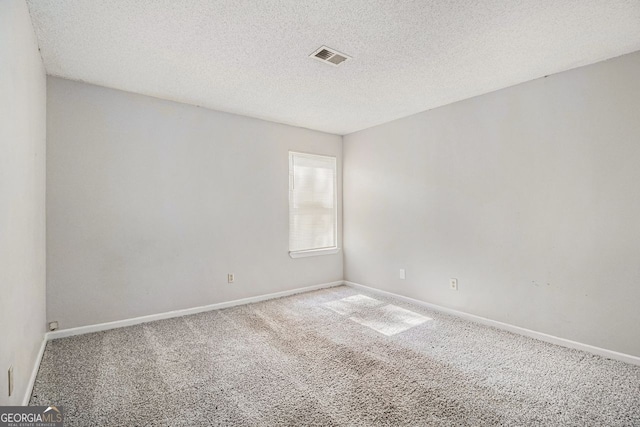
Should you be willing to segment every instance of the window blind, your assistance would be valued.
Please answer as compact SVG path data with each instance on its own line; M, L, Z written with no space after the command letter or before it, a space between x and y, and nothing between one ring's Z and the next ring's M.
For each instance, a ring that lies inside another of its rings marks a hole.
M289 186L289 251L294 252L335 248L337 244L336 175L336 158L324 156L289 152L289 169L290 173Z

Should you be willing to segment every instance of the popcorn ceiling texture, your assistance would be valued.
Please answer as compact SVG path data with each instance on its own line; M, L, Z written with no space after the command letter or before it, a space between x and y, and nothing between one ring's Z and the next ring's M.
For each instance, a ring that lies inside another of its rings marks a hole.
M361 426L390 425L423 426L427 425L610 426L640 425L640 367L635 366L524 337L379 296L373 298L425 315L433 319L390 337L348 319L355 304L361 308L354 314L366 316L381 305L365 303L348 304L347 316L324 305L360 293L343 286L281 299L52 341L47 345L30 404L35 405L57 404L66 410L65 426L103 425L108 426L140 425L157 426L235 425L270 426L274 425Z
M225 111L340 134L345 134L442 105L554 73L640 50L640 2L636 0L486 0L424 1L348 0L268 0L186 1L164 0L27 0L48 74ZM323 44L355 57L338 68L306 57Z

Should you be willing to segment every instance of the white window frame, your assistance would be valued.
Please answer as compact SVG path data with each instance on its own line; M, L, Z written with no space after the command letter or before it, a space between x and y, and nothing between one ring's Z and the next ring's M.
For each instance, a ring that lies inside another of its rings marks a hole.
M289 256L292 258L299 258L334 254L339 253L340 249L338 239L339 218L338 215L338 188L337 184L338 166L338 157L316 154L292 151L290 149L289 154L289 209L291 208L293 193L293 162L294 156L299 156L313 158L317 158L319 157L333 159L335 162L336 167L334 177L334 205L334 216L335 220L334 235L334 241L336 246L332 247L295 251L289 251ZM289 233L291 229L291 223L289 217Z

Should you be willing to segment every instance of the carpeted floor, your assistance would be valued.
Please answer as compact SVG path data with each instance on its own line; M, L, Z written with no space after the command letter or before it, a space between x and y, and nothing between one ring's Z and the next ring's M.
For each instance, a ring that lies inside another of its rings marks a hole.
M342 286L281 299L52 341L47 345L30 404L64 406L67 426L311 425L406 426L513 425L640 426L640 368L574 350L567 349L384 298Z

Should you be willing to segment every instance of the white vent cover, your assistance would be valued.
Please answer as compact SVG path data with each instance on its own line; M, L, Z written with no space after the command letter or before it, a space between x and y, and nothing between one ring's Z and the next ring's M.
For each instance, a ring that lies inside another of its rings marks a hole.
M334 66L338 66L347 60L352 58L347 55L325 46L321 46L321 47L312 53L309 57L316 59L320 61Z

